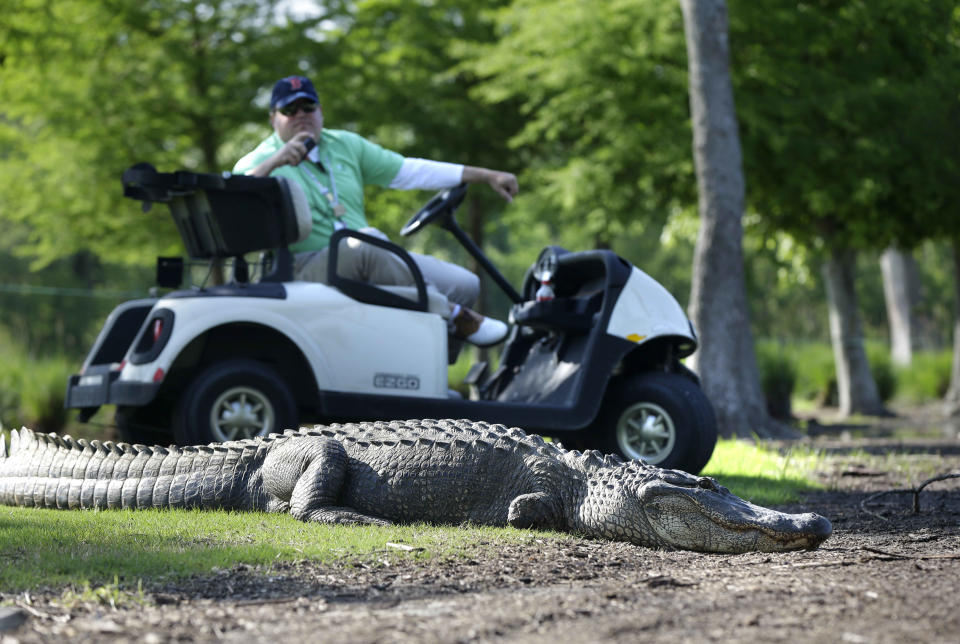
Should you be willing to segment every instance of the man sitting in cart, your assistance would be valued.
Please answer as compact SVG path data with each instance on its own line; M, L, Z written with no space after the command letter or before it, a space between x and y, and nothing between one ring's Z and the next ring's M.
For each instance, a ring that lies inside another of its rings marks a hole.
M312 217L312 229L306 240L293 244L295 280L326 282L328 245L334 231L345 227L386 239L384 233L367 225L364 208L363 187L369 184L398 189L447 189L462 183L486 183L509 202L518 192L517 178L511 173L483 168L402 156L349 131L325 129L318 96L311 81L303 76L289 76L276 82L271 95L269 119L274 132L235 164L233 173L257 176L284 176L298 183L307 197ZM504 340L508 329L504 322L482 316L471 309L479 295L480 279L467 269L431 256L410 253L427 283L445 296L450 304L449 319L453 335L479 346L489 346ZM410 270L395 253L353 238L347 238L339 245L337 273L344 277L386 285L409 286L414 284Z

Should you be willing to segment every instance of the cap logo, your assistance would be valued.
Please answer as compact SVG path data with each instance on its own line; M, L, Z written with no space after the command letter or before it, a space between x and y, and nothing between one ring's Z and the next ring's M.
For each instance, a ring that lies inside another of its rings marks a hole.
M301 89L301 81L299 77L294 76L287 79L290 83L292 90L296 91Z

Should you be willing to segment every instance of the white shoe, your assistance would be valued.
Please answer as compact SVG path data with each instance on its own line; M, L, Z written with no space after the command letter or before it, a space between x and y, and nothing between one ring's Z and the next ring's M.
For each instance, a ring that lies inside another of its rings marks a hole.
M466 307L459 307L450 321L453 335L479 347L488 347L502 342L508 334L509 329L508 325L501 321L481 315Z

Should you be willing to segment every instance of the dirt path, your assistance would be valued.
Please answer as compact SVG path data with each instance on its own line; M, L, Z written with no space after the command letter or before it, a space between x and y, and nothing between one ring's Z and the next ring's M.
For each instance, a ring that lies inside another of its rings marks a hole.
M777 555L755 554L728 556L656 551L628 545L572 539L550 540L532 534L529 543L495 551L483 544L465 558L427 562L389 560L387 555L354 566L287 565L261 571L242 567L170 587L147 589L147 604L114 609L91 603L62 607L57 594L32 596L25 625L0 637L2 644L56 641L90 642L285 641L399 642L521 641L526 642L700 642L704 641L795 642L956 642L960 637L960 479L933 484L921 496L921 514L914 515L910 495L886 495L860 507L874 492L916 485L933 471L960 471L960 443L954 440L898 444L915 452L895 465L882 456L870 457L869 450L889 446L880 441L855 443L866 451L839 461L822 475L831 488L788 510L820 512L832 519L836 533L817 551ZM827 441L823 447L841 454L854 444Z

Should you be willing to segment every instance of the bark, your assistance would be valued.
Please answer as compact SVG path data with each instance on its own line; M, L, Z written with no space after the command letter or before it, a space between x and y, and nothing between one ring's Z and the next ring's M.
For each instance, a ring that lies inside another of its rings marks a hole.
M699 197L700 226L695 251L690 308L690 315L700 335L700 347L692 362L716 411L719 433L723 436L744 436L779 437L796 434L788 427L773 420L767 412L760 382L749 319L742 251L742 220L745 191L740 144L729 67L728 26L725 0L681 0L687 44L694 157Z
M894 364L905 366L910 364L915 346L914 343L918 329L913 311L917 302L919 281L917 277L917 267L912 255L891 246L882 255L880 260L891 345L891 356Z
M889 415L881 401L866 355L855 287L854 272L856 254L850 251L834 250L823 269L827 293L831 342L834 354L840 412L841 416L848 416L854 413L869 415Z
M954 317L954 339L951 383L945 397L945 413L951 417L960 417L960 241L956 240L953 243L953 258L955 298Z

